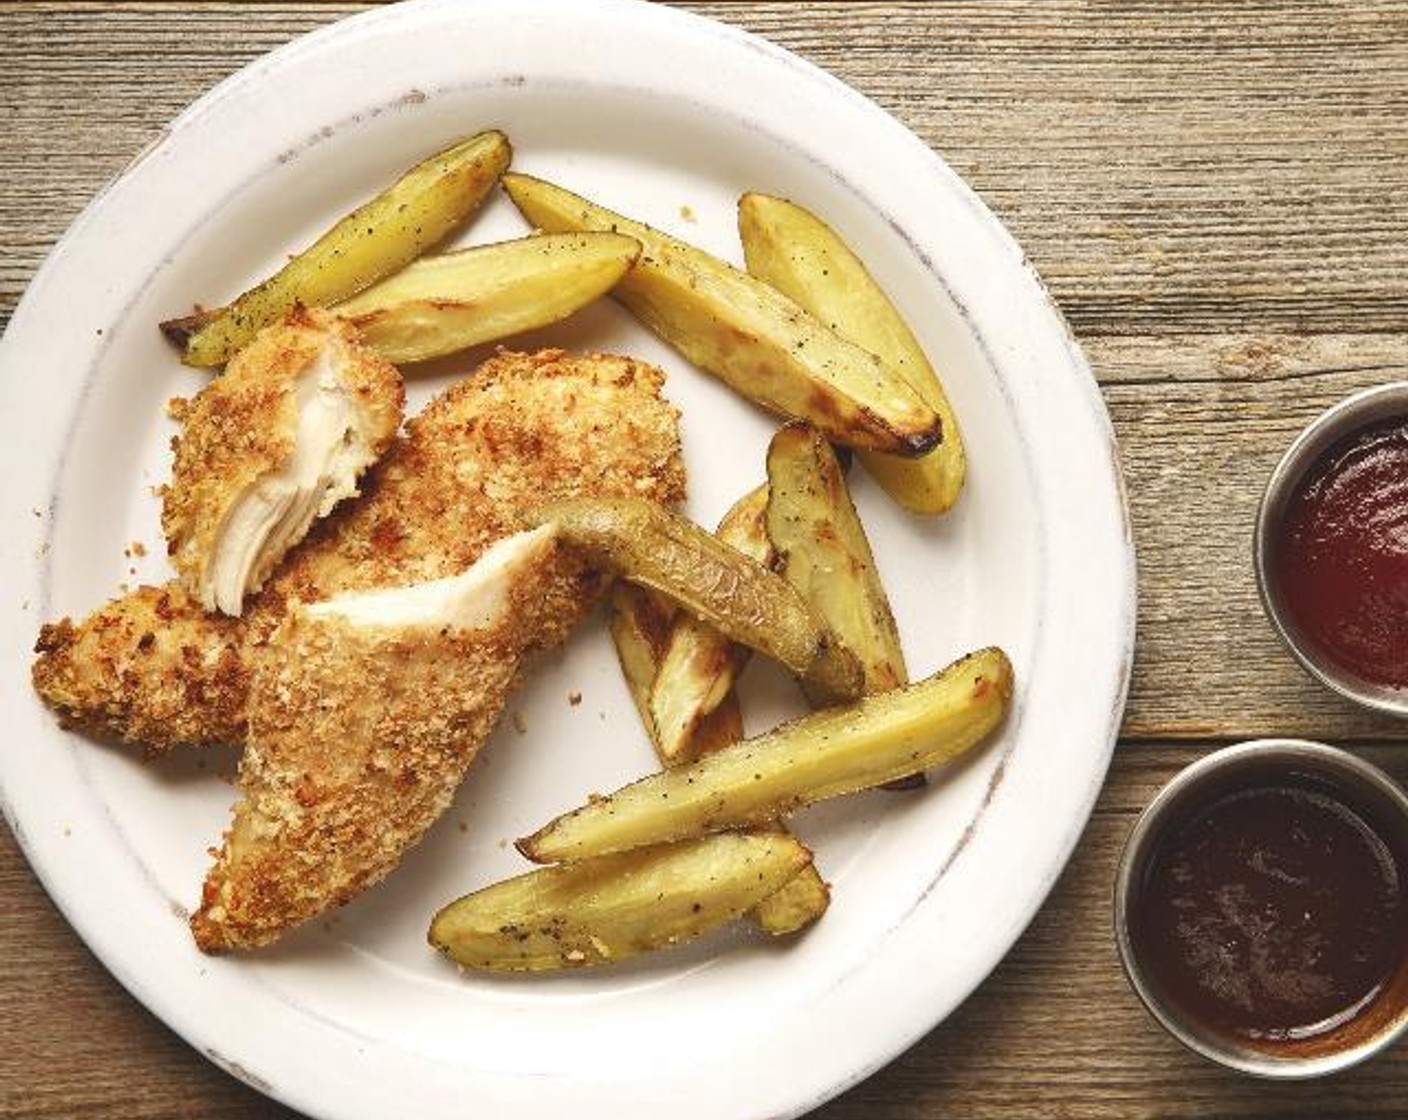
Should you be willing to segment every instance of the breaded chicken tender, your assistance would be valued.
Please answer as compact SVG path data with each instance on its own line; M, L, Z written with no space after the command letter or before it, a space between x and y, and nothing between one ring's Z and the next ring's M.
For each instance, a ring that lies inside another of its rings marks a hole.
M447 808L471 761L490 735L529 648L555 639L578 611L570 561L559 550L550 527L512 535L493 546L465 574L399 589L343 594L311 606L296 604L253 658L249 735L240 768L241 798L190 925L203 950L254 949L383 879Z
M144 746L152 754L181 745L244 742L251 655L282 619L288 600L314 603L341 592L424 582L464 572L492 543L518 530L521 513L540 502L574 496L639 496L674 505L685 495L677 410L660 396L664 373L646 363L622 357L546 351L533 355L502 353L431 402L362 481L363 496L316 525L237 620L207 614L176 586L138 589L77 624L66 620L42 628L32 675L35 688L66 725ZM580 614L590 609L601 581L582 569L571 577ZM154 601L163 603L162 615L153 621Z
M193 399L172 401L172 413L184 426L174 441L173 477L163 492L162 524L171 558L184 587L206 610L239 616L247 594L258 590L286 553L304 537L316 518L326 516L342 500L356 495L359 476L389 447L403 418L404 388L397 368L359 341L352 327L332 314L300 308L259 334Z
M102 607L77 626L68 619L42 627L31 677L40 696L57 712L64 727L101 737L115 737L146 746L149 753L159 753L177 743L215 744L241 742L245 733L249 670L243 650L247 627L242 620L208 613L175 581L161 587L143 586Z

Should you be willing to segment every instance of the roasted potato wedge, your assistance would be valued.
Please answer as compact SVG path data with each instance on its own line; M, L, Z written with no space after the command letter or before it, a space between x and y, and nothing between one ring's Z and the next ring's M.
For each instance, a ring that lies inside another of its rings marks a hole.
M658 754L659 747L650 710L650 696L673 618L679 612L675 604L656 593L623 581L617 581L612 589L608 624L627 689Z
M654 592L620 581L614 586L610 609L610 629L627 686L658 757L667 765L650 710L651 694L673 619L681 614L675 605ZM694 726L687 752L692 757L715 750L739 740L743 732L742 715L737 693L731 692Z
M1011 664L1001 650L990 648L971 654L921 682L864 698L857 704L817 712L683 766L653 775L563 815L516 844L521 852L535 862L561 862L771 821L816 801L875 786L954 759L987 736L1005 716L1013 689Z
M767 532L781 559L782 573L858 658L864 669L866 694L892 689L909 681L896 623L861 521L854 508L843 471L830 444L805 422L794 422L779 430L771 441L767 459L770 495L766 510ZM925 784L922 772L885 784L888 789L911 789Z
M183 350L182 360L191 365L205 367L223 365L261 329L285 315L296 304L326 307L346 299L405 266L448 235L474 211L509 164L512 150L505 134L488 130L436 154L410 169L385 191L341 219L315 242L269 278L224 307L161 324L164 334Z
M394 364L423 361L557 322L609 291L639 257L640 244L623 235L593 232L530 237L422 258L332 310L356 326L366 342Z
M767 458L769 497L766 507L766 529L781 562L783 575L862 663L866 693L885 691L907 682L908 675L894 617L863 526L855 510L843 472L829 443L810 425L794 422L779 429L770 443Z
M871 353L843 339L780 292L702 250L604 208L555 185L524 175L505 175L505 191L529 221L546 231L603 230L628 234L644 247L640 260L612 294L641 321L700 368L720 378L738 392L775 413L809 419L837 443L915 456L932 448L940 437L940 420L905 381Z
M739 741L743 736L743 721L741 703L736 692L731 690L720 703L699 722L693 733L690 750L695 756L710 753Z
M657 504L642 499L579 499L549 503L530 512L526 519L531 526L556 523L563 541L586 556L594 565L663 594L736 640L775 659L819 694L839 703L860 695L864 676L853 654L844 648L786 581L686 519Z
M613 590L610 615L610 627L626 683L663 766L671 765L663 753L648 706L650 692L673 618L688 617L671 603L655 593L622 581ZM829 904L829 887L810 863L782 888L759 903L753 916L760 928L777 936L794 933L821 916ZM744 730L737 692L730 688L721 702L698 722L679 761L688 761L740 741ZM750 494L739 506L751 500L756 503L757 498Z
M539 869L470 894L446 906L434 917L429 932L429 942L465 968L501 971L539 971L597 965L686 942L735 919L784 887L810 864L811 853L792 837L776 832L722 834L599 857L564 866Z
M666 647L649 694L647 718L652 729L658 756L666 767L697 757L712 745L720 745L713 736L699 737L699 732L714 713L734 696L733 683L751 651L727 639L717 628L681 611L671 629L671 641Z
M812 863L801 870L778 891L759 902L752 913L760 929L774 936L782 936L796 933L821 917L830 905L830 888Z
M715 711L733 695L733 683L749 657L749 648L732 641L716 627L683 610L670 621L648 702L657 750L666 767L691 760L716 740L700 738L697 733ZM772 567L773 548L765 527L767 488L758 488L741 499L725 514L715 535L723 542L766 567Z
M867 450L860 451L862 463L897 502L911 512L929 514L945 512L959 496L966 472L966 457L957 420L938 377L906 323L856 255L832 229L810 212L788 200L751 192L740 199L738 222L748 272L781 291L841 336L878 356L887 366L896 371L941 419L942 439L938 446L918 458L903 458Z

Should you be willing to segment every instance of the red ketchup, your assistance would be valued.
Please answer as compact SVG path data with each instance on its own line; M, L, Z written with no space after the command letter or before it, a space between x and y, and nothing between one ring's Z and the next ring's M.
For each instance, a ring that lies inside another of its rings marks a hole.
M1335 443L1311 465L1289 501L1273 543L1272 569L1285 609L1306 644L1341 669L1375 685L1408 687L1408 416L1368 425Z

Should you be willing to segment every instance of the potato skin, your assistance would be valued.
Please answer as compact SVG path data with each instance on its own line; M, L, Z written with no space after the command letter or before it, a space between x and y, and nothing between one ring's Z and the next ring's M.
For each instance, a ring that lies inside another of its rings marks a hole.
M558 322L604 294L622 278L640 255L639 243L620 234L594 233L538 235L421 258L397 273L332 309L358 329L365 343L396 364L425 361Z
M348 214L279 271L222 308L164 322L161 330L183 350L182 361L199 368L223 365L259 331L297 306L324 307L340 302L405 266L443 239L476 209L510 163L512 149L503 132L485 131L424 160L367 203Z
M771 657L835 703L855 698L862 690L863 675L859 664L786 581L690 521L654 502L641 499L571 499L530 510L526 521L533 526L555 521L564 540L580 551L590 563L664 595L740 642Z
M735 919L789 883L811 864L811 853L792 837L775 832L722 834L656 846L534 871L490 886L447 905L432 919L428 941L464 968L493 971L544 971L600 965L689 941Z
M551 183L524 175L505 175L503 186L527 220L550 232L597 229L625 233L642 243L641 259L612 294L643 323L701 369L716 376L744 396L774 413L811 420L837 443L917 456L933 447L941 437L939 417L899 375L869 351L846 340L781 292L694 246L602 207Z
M748 648L732 641L716 627L682 610L673 616L664 635L648 697L648 718L661 762L667 767L692 760L726 743L713 734L714 715L737 703L733 683L751 656ZM767 503L767 489L761 486L744 496L727 511L714 534L723 542L770 569L775 555L763 521ZM728 743L742 737L741 731Z
M676 839L771 822L816 801L873 787L953 760L985 739L1004 720L1014 688L1011 663L1000 649L991 647L972 653L925 680L865 698L855 704L821 710L691 763L648 777L561 816L516 844L521 853L536 862L570 861Z
M769 497L766 516L767 532L777 550L783 574L862 663L867 694L887 690L907 682L908 675L895 621L864 527L852 502L843 472L828 442L810 425L794 422L776 432L768 451Z
M938 514L950 508L960 495L966 472L966 456L957 418L941 382L907 324L857 256L835 231L804 207L784 199L753 192L740 197L737 220L748 272L790 297L845 338L872 352L898 373L941 418L942 442L922 456L909 459L861 449L862 463L897 503L914 514Z

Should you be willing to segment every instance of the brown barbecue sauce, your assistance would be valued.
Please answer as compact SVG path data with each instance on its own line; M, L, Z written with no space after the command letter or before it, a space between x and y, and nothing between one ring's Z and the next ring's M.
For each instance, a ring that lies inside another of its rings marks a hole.
M1149 975L1170 1002L1210 1029L1259 1048L1274 1049L1339 1031L1367 1009L1394 979L1408 947L1404 836L1377 832L1372 818L1336 787L1309 778L1211 790L1165 828L1145 868L1131 930Z

